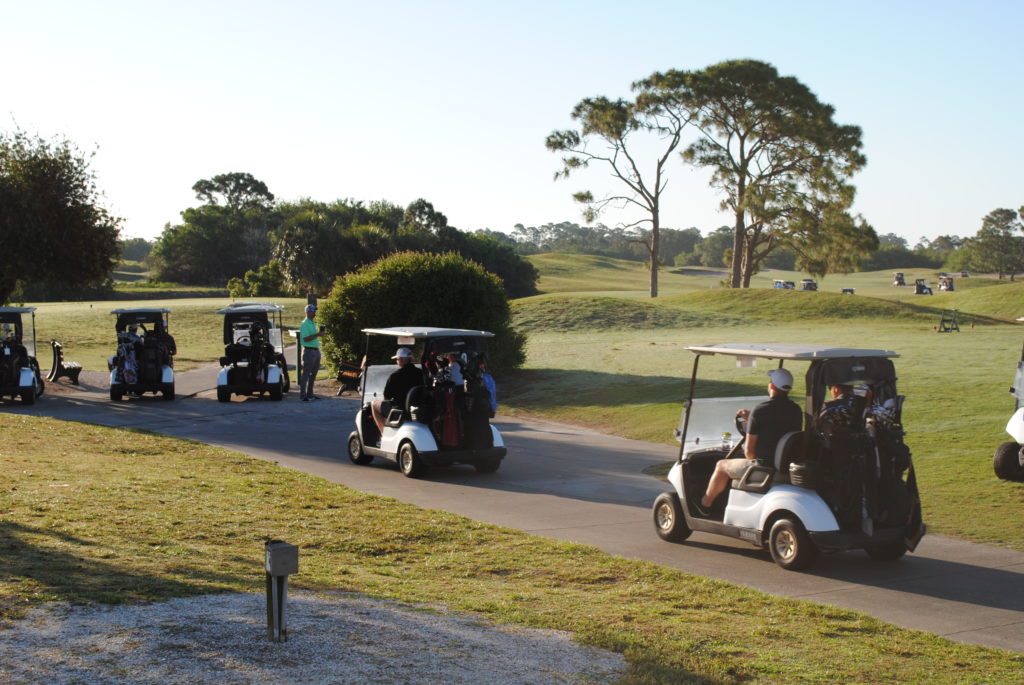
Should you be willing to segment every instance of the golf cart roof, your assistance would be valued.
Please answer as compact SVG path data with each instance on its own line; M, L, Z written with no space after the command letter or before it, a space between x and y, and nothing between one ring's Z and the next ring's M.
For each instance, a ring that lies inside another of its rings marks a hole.
M135 314L158 313L170 313L172 310L165 308L128 308L124 309L116 309L110 312L118 315L125 314Z
M266 303L232 303L226 307L217 311L216 314L243 313L264 312L264 313L284 311L285 307L281 305Z
M808 360L843 358L864 358L868 357L893 358L900 356L892 350L854 348L822 345L791 343L723 343L708 346L688 346L687 349L699 355L708 354L718 354L741 357L755 357L788 360Z
M489 338L495 335L487 331L441 328L414 326L407 327L375 328L361 329L367 335L383 335L396 337L420 339L452 337L478 337Z
M0 307L0 313L18 313L16 314L28 313L36 311L36 307Z

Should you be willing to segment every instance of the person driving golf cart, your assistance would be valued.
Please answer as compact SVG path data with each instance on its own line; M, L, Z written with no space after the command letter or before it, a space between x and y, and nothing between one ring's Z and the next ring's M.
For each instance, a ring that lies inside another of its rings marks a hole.
M20 397L23 404L31 406L44 391L44 385L36 358L35 307L0 307L0 396ZM31 314L31 337L27 334L21 318L26 314Z
M174 400L174 384L173 357L176 353L176 344L169 332L169 309L161 308L114 309L111 313L117 316L115 324L117 347L116 354L108 358L108 368L110 372L110 399L120 401L125 394L140 396L147 392L162 394L164 400Z

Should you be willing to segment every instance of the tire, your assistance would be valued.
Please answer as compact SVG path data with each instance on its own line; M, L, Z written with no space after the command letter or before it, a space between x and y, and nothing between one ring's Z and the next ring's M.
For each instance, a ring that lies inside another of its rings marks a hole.
M869 557L876 561L895 561L902 557L908 551L905 543L901 540L893 542L877 545L866 546L865 550Z
M28 406L34 405L36 400L35 386L29 390L23 391L20 395L23 405Z
M1024 465L1021 464L1021 444L1014 442L1008 442L1000 445L996 451L993 461L994 470L996 474L1000 479L1020 482L1024 481Z
M372 460L373 456L364 452L361 440L357 431L353 431L350 435L348 441L348 455L350 459L354 464L361 465L369 464Z
M230 391L227 387L219 386L217 389L217 398L219 402L230 402L232 393Z
M283 396L283 391L282 387L283 383L276 385L276 387L272 387L269 391L270 401L281 401Z
M173 382L163 384L162 391L162 396L163 400L168 401L173 401L175 398L175 386Z
M674 492L666 492L658 496L653 505L652 513L656 532L661 539L671 542L683 542L692 534L686 522L678 495Z
M290 378L288 373L287 362L282 361L280 365L282 370L283 382L283 386L282 391L285 395L290 391Z
M112 401L118 402L122 400L123 396L123 392L120 388L115 386L111 386L109 393Z
M500 468L501 462L501 458L491 458L474 463L473 466L478 473L494 473Z
M425 470L425 466L412 443L407 442L402 444L398 454L398 465L401 472L408 478L417 478L422 476Z
M769 547L773 560L783 569L796 571L806 569L812 566L817 559L818 551L804 527L800 522L787 518L781 518L772 525L769 536Z

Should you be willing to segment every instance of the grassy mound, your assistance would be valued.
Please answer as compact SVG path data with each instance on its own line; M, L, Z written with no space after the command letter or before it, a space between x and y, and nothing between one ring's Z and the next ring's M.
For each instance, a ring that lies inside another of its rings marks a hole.
M718 289L674 296L665 298L664 305L687 310L694 313L711 313L746 319L769 320L779 322L796 322L810 320L853 319L926 320L931 321L938 316L939 310L919 305L895 302L871 297L853 296L827 292L810 292L767 289Z
M738 317L727 317L712 313L700 313L664 306L658 301L644 301L592 296L543 296L512 302L514 325L522 331L580 331L593 330L679 328L714 325L720 326L741 324L743 320Z

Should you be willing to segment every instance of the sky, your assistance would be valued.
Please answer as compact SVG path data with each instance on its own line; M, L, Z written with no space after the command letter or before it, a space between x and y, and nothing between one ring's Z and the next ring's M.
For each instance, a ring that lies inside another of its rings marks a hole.
M598 166L555 182L560 157L544 147L549 132L573 127L571 109L587 96L630 97L630 84L660 70L702 68L727 59L758 59L799 80L836 110L835 121L862 127L867 166L851 179L858 190L854 208L880 234L897 233L912 246L922 237L974 235L988 211L1024 206L1024 86L1024 3L1014 0L905 0L732 2L557 0L415 2L177 0L172 3L111 0L0 0L0 129L68 139L89 155L106 208L124 219L123 236L154 239L188 207L199 206L191 185L219 174L244 171L263 181L278 200L386 200L402 206L423 197L461 230L513 231L514 226L584 221L571 193L587 189L600 196L620 189ZM731 222L704 171L689 168L673 163L661 225L709 232ZM598 220L612 227L641 218L627 210L611 209Z

